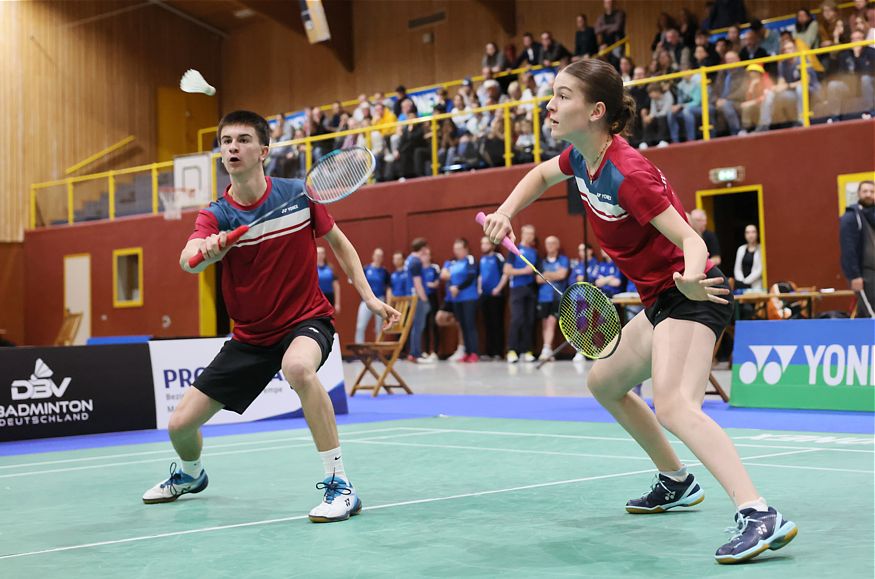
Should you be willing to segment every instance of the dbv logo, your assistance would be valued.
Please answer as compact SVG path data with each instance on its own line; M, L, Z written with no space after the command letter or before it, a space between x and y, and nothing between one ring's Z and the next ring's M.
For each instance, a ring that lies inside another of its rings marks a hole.
M749 361L742 364L739 370L739 379L746 384L753 383L761 371L763 379L767 384L774 385L780 380L797 350L797 346L748 346L755 357L755 362ZM772 350L775 350L780 361L767 361Z

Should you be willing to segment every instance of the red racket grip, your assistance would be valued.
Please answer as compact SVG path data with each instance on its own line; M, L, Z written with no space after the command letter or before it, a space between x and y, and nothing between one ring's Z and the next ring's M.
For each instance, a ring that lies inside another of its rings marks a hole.
M516 255L520 255L519 249L513 244L510 238L504 237L502 240L501 245L507 249L507 250ZM479 225L484 225L486 217L485 213L479 211L475 217L475 219Z
M226 237L226 243L224 247L229 247L234 244L244 235L249 231L249 225L241 225L227 234ZM197 266L205 260L204 255L200 252L191 257L188 262L189 267L193 268Z

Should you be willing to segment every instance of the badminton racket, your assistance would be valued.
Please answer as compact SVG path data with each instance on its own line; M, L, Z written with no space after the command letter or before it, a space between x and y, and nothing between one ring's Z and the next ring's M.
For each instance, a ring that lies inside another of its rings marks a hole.
M321 204L331 204L348 196L368 182L376 167L376 159L372 152L364 147L352 147L331 152L325 156L310 169L304 181L304 195L314 202ZM249 224L242 225L227 233L226 242L223 249L231 246L241 239L252 228L298 200L299 196L283 203ZM205 260L203 254L199 252L189 259L189 267L193 268Z
M524 256L508 237L504 237L501 243L509 252L519 257L552 288L560 296L559 313L558 319L561 332L565 338L578 352L593 360L606 358L615 352L620 340L622 329L619 316L611 299L595 285L585 282L578 282L570 285L563 293L551 282ZM484 225L486 216L480 211L474 218L480 225Z

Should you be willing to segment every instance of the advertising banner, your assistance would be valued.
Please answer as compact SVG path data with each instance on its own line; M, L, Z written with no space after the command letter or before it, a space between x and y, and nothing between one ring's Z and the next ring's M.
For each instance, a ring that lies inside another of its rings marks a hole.
M0 348L0 441L6 441L156 428L156 424L149 350L147 344L126 344L122 345L40 348Z
M875 411L875 319L826 319L822 320L740 321L736 325L733 359L733 374L730 404L734 406L782 408Z
M163 429L167 427L170 416L188 388L218 353L227 338L205 338L201 339L151 341L148 345L152 362L151 374L154 385L154 398L153 403L158 428ZM219 424L245 422L276 418L289 418L303 416L300 400L279 371L243 415L227 410L220 411L207 424ZM336 414L348 413L338 338L335 334L332 353L318 373L318 377L332 400Z

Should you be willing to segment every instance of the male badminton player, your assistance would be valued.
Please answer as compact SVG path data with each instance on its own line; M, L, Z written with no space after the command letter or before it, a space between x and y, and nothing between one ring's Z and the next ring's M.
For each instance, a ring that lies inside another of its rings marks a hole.
M584 200L589 221L600 245L637 287L645 308L625 327L615 354L595 362L586 381L593 394L649 455L660 472L648 494L628 502L625 509L631 513L659 513L700 503L705 494L669 444L660 424L684 442L722 485L737 507L735 535L714 555L720 564L745 561L768 549L780 549L796 535L796 527L761 497L748 475L729 437L701 409L715 342L732 316L732 300L720 270L709 261L705 244L686 221L681 203L660 171L619 136L635 116L634 100L624 92L621 78L612 66L599 60L587 59L569 65L555 77L554 94L547 107L553 136L572 144L559 156L538 165L523 178L500 208L485 220L484 233L495 242L512 233L510 219L555 184L574 176ZM629 393L630 388L652 376L656 415L640 398Z
M374 296L368 284L356 251L324 207L303 196L303 180L265 178L263 163L268 153L269 129L264 118L248 111L234 111L223 118L218 127L222 161L232 180L223 197L198 213L194 230L181 254L179 263L184 270L196 274L211 264L223 260L222 290L230 317L235 321L233 335L180 401L169 420L169 437L180 459L178 471L172 466L170 477L151 488L142 496L145 503L173 502L182 494L203 492L209 481L201 459L202 441L200 427L222 408L242 414L280 369L300 398L303 411L324 466L324 480L316 486L325 492L321 503L308 514L313 522L338 522L360 512L362 503L345 473L332 404L316 374L331 352L334 333L332 322L333 308L318 287L316 261L316 237L324 237L369 309L388 323L397 321L401 314ZM293 197L298 200L255 227L236 246L226 247L226 231L251 222ZM206 260L192 269L187 262L200 251Z

